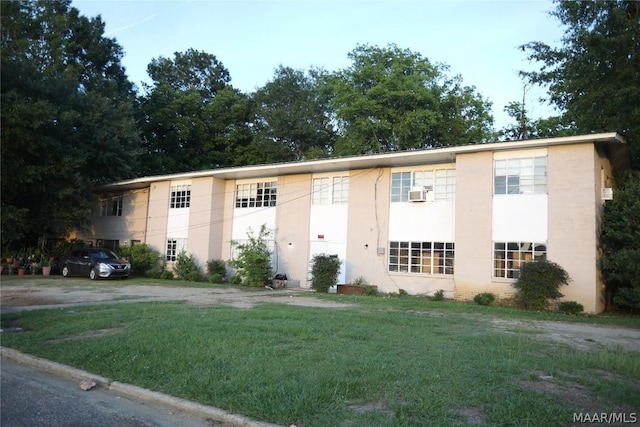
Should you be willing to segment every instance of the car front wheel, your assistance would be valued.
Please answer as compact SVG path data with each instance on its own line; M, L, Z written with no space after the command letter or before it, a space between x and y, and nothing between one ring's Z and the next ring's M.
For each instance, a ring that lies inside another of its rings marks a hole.
M95 268L92 268L90 271L89 276L91 280L96 280L98 276Z
M68 266L66 265L64 265L62 269L62 273L63 277L69 277L70 275L70 271Z

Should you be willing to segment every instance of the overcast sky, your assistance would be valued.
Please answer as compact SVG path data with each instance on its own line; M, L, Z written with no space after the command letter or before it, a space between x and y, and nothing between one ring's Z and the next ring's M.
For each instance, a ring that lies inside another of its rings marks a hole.
M496 126L500 128L509 121L502 108L509 102L522 100L523 83L516 73L520 70L537 70L541 66L527 62L525 53L517 47L530 41L541 41L551 45L559 45L563 32L558 21L548 15L555 5L549 0L524 1L514 0L507 1L364 0L164 0L73 0L72 4L86 17L101 15L106 25L105 36L115 38L124 50L123 64L131 81L140 86L141 81L150 82L145 69L151 60L161 56L173 59L174 52L184 52L190 48L216 55L229 71L233 86L249 94L273 78L275 68L281 65L304 70L317 66L332 71L348 67L350 62L347 56L359 43L383 47L392 44L419 54L433 62L450 66L449 75L460 75L465 85L474 86L482 96L492 102ZM527 93L528 108L534 118L551 115L553 110L537 103L544 91L532 87Z

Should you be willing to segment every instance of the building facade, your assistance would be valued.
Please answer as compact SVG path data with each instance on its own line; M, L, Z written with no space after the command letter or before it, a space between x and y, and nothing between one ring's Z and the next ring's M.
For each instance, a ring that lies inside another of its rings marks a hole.
M91 231L82 237L100 246L113 247L144 242L158 250L170 266L182 249L193 255L201 267L210 259L230 259L234 256L231 241L243 241L252 230L256 234L264 224L271 233L274 270L308 288L308 273L312 256L325 252L342 260L339 283L346 283L362 276L382 292L397 292L401 289L413 295L428 295L443 289L447 298L471 299L480 292L491 292L503 298L514 294L513 282L521 263L546 258L564 267L573 281L561 290L565 299L580 302L588 313L604 310L603 285L600 279L598 237L602 205L612 197L612 174L629 166L629 150L620 136L614 133L472 145L416 151L224 169L148 177L114 183L97 188Z

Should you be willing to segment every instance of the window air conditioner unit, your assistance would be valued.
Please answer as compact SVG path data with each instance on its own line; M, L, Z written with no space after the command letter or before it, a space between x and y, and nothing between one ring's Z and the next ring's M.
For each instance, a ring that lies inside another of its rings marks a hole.
M602 200L613 200L613 188L605 187L607 188L602 188Z
M412 187L409 192L408 195L408 200L411 202L424 202L428 200L428 196L430 192L430 190L425 187L421 186L417 187Z

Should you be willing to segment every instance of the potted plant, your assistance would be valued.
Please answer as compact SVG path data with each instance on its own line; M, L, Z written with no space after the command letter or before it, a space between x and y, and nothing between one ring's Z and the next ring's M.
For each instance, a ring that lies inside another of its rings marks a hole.
M377 286L369 285L367 281L363 276L359 276L347 284L337 284L337 294L362 295L369 295L377 293Z
M43 261L42 270L42 274L43 276L47 276L51 274L51 271L53 264L52 258L48 258L50 259L46 259Z
M33 261L29 264L29 269L32 275L34 275L39 271L41 267L40 263Z

